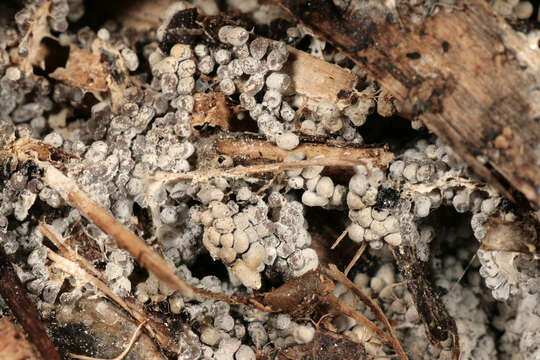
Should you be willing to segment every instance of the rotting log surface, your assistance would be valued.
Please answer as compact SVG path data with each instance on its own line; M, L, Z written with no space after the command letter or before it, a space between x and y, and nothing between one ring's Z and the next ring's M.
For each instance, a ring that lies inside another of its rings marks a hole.
M432 131L447 142L471 166L475 173L495 186L509 198L514 198L507 189L504 179L536 205L540 205L540 168L536 151L540 138L540 103L539 77L540 71L540 53L529 47L525 40L510 28L503 19L496 16L484 0L458 1L455 7L438 9L434 16L424 17L403 3L396 8L389 8L376 1L347 1L342 8L329 0L275 0L301 21L364 67L372 77L403 104L402 114L409 118L419 118Z

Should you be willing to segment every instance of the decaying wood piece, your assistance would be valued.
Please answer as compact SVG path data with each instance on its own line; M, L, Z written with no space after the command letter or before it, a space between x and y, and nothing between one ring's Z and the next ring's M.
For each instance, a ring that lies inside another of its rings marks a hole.
M67 353L84 354L91 356L112 360L127 348L139 324L126 314L113 303L105 299L89 296L85 296L77 301L76 306L63 305L69 307L58 306L57 321L50 325L50 329L61 350ZM128 353L127 359L140 359L165 360L171 358L164 355L162 349L148 336L144 332L139 335ZM71 359L71 356L66 356L66 359Z
M75 46L70 46L69 56L65 68L57 68L54 72L49 75L50 77L64 82L68 84L97 94L108 89L107 82L107 77L109 74L105 66L101 61L101 57L85 49L81 49Z
M341 160L356 161L363 164L370 163L375 167L386 168L393 157L393 153L383 147L361 147L347 146L347 144L335 144L335 145L316 143L302 143L293 150L284 150L275 145L263 140L243 139L232 139L225 138L216 140L216 147L219 152L239 160L254 159L282 162L289 155L294 153L301 152L305 155L307 159L312 159L321 155L328 160ZM339 166L337 162L335 166Z
M502 177L534 204L540 205L540 171L538 149L540 130L538 124L540 97L539 89L540 57L537 44L533 46L510 28L502 18L496 16L484 0L459 1L451 8L442 8L427 2L432 8L418 11L404 3L389 7L378 1L358 1L338 2L327 0L275 0L318 34L341 50L361 66L391 94L403 104L402 114L412 119L418 117L432 131L447 142L470 165L477 175L487 180L508 197L513 197L501 181ZM422 11L433 15L424 18Z
M27 76L33 74L33 65L37 66L43 69L45 68L45 58L46 52L40 44L44 37L50 36L48 24L48 17L50 13L51 1L45 1L42 5L35 10L31 20L27 31L21 40L18 47L11 50L10 57L12 62L18 65L23 73Z
M440 299L440 293L435 290L429 279L429 263L423 262L416 258L414 249L409 246L402 246L393 250L393 254L400 272L403 276L416 307L418 313L425 327L427 336L432 344L438 344L450 338L452 345L452 360L458 360L460 356L459 340L455 320L451 317Z
M35 350L31 344L26 339L22 330L7 317L0 319L0 360L39 360L43 359Z
M231 112L226 102L224 95L220 92L213 92L209 93L197 93L193 95L194 100L193 115L191 121L191 125L195 130L199 130L205 126L218 127L223 130L227 131L230 127Z
M14 316L22 327L28 336L29 341L34 345L44 359L51 360L60 360L61 358L58 352L48 336L35 306L27 294L25 289L4 250L3 246L0 245L0 295L4 300Z
M285 72L291 76L292 85L296 93L303 95L312 100L337 104L341 101L338 95L341 92L349 93L356 92L355 87L358 81L358 77L349 70L317 58L305 52L290 46L288 46L289 58L286 67Z
M80 256L64 242L60 240L60 237L51 226L40 222L39 227L40 232L50 240L58 249L63 256L57 254L50 250L48 252L48 258L53 262L53 266L69 274L82 283L90 283L105 295L121 307L135 319L142 324L144 323L145 328L150 336L164 349L174 353L178 352L178 344L173 340L169 331L164 325L158 322L153 319L141 309L126 301L118 296L101 280L103 274L97 270Z

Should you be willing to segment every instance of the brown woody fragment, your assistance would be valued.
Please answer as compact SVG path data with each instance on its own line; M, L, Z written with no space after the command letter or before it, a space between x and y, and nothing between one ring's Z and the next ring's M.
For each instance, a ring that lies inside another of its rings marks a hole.
M200 130L206 126L214 127L218 127L225 131L230 129L231 112L223 94L219 92L212 92L210 93L197 93L193 95L194 101L193 115L191 121L191 126L196 130Z
M385 169L393 158L393 153L383 147L362 148L340 144L333 145L317 143L302 143L293 150L285 150L266 141L249 139L216 139L216 147L218 151L223 154L228 155L238 160L252 160L261 159L281 162L289 155L294 153L301 152L305 155L307 159L312 159L317 156L323 155L325 159L337 159L364 162L369 162L374 166Z

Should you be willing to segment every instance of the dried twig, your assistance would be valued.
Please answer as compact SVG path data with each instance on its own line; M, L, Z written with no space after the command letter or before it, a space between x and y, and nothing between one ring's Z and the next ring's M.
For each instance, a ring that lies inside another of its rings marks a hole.
M358 161L342 159L323 158L321 159L306 160L287 163L275 163L247 166L239 166L228 169L217 169L199 170L183 173L174 173L158 172L147 179L148 183L159 182L175 182L185 180L191 180L195 182L204 182L216 177L239 178L248 175L254 175L268 173L279 173L285 170L303 168L309 166L347 166L349 167L365 163L362 161Z
M344 271L344 275L347 276L350 271L364 252L367 246L367 242L365 241L364 241L351 260L347 266Z
M332 250L336 248L338 246L348 233L348 231L346 230L344 230L335 241L330 248Z
M455 321L450 315L441 300L440 295L429 281L429 264L418 260L413 249L408 246L400 246L402 247L392 249L395 260L398 268L407 283L407 286L415 304L417 311L425 327L427 336L432 344L437 344L451 337L452 341L452 359L456 360L460 358L459 338Z
M244 159L253 159L277 161L281 162L290 154L301 152L305 155L307 159L312 159L318 156L323 156L326 160L331 159L328 166L349 166L342 161L354 162L355 161L359 164L365 164L370 163L374 166L382 168L386 168L393 157L393 153L383 147L360 148L351 146L344 143L331 145L315 143L302 143L293 150L285 150L264 140L240 139L229 139L225 138L216 140L216 147L219 152L235 158Z
M379 321L383 323L390 335L390 339L391 345L401 360L408 359L390 323L384 314L378 303L370 297L365 294L350 280L342 273L338 270L336 266L331 264L328 268L323 268L324 273L333 279L342 283L360 299L364 303L371 309Z

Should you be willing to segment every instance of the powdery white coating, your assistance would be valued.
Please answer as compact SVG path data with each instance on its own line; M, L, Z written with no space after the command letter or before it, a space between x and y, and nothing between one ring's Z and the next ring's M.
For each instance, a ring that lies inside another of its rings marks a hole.
M281 94L276 90L272 89L270 89L265 92L265 94L263 98L263 105L270 109L275 110L279 108L281 104L282 98Z
M260 60L263 58L266 53L269 43L268 39L261 37L257 37L250 43L249 47L252 58L253 57Z
M220 201L223 199L224 195L223 191L220 190L214 187L203 187L197 194L197 195L199 199L203 204L207 204L211 202L212 201Z
M380 237L382 237L388 234L388 232L384 226L384 222L375 220L371 222L370 228L371 230Z
M470 197L468 192L464 190L463 191L459 191L454 197L452 200L452 203L457 212L463 213L465 212L469 209L470 201Z
M176 44L171 48L170 53L170 55L175 58L181 61L181 60L185 60L191 58L193 53L190 46L185 44Z
M289 122L295 119L295 112L292 108L287 102L283 101L281 104L280 115L283 120Z
M344 186L339 184L335 186L334 187L334 191L331 198L330 199L330 205L336 207L340 207L344 205L345 200L347 192L347 188Z
M240 254L243 253L248 250L250 242L248 237L246 233L242 230L238 229L236 229L233 234L234 238L234 243L233 248L236 252Z
M231 315L230 315L226 313L224 314L220 314L214 318L214 324L215 328L221 329L225 331L230 331L233 329L234 325L234 320Z
M242 92L252 96L256 95L257 93L261 91L264 86L264 75L259 73L258 73L251 75L245 83L242 89ZM257 118L257 117L252 116L252 117Z
M355 193L351 191L347 193L347 204L349 208L353 210L357 210L364 209L366 206L361 197L355 194Z
M194 48L194 52L197 57L201 58L209 54L209 52L208 47L204 44L196 44ZM173 47L174 49L174 46Z
M334 191L334 184L331 178L324 176L326 177L321 177L317 182L315 189L317 193L318 194L324 197L329 198L333 195Z
M200 60L198 64L198 68L201 73L205 74L209 74L213 71L215 64L214 59L209 55L207 55L200 59Z
M248 110L248 111L254 109L256 104L257 104L256 100L253 96L246 93L241 93L243 94L240 94L239 98L241 106Z
M241 341L235 338L230 337L228 338L224 338L220 341L218 349L214 354L214 360L233 360L233 355L239 348L241 344Z
M348 227L347 229L348 235L350 239L357 243L361 243L364 239L364 228L359 225L355 223L351 223Z
M372 209L372 213L371 214L374 220L380 221L384 221L387 217L389 214L390 213L386 210L382 210Z
M389 245L394 246L398 246L400 245L402 241L400 233L396 232L385 236L384 239Z
M256 359L256 355L254 351L249 346L245 345L241 345L235 354L235 360L254 360Z
M229 63L231 59L231 52L225 49L219 49L214 53L214 57L215 61L219 64L227 64Z
M185 77L178 80L177 91L179 95L187 95L191 94L195 86L195 79L192 77Z
M419 197L415 198L414 207L415 215L419 217L425 217L429 215L431 204L429 197L425 196L417 196Z
M258 242L251 244L249 250L241 257L246 265L253 270L257 269L263 262L265 255L265 250L263 245Z
M248 75L253 75L258 73L261 68L261 62L257 59L248 56L248 57L241 59L241 62L240 62L243 72Z
M329 201L328 198L323 197L312 191L307 190L309 191L305 191L302 195L302 203L308 206L312 207L317 206L322 207L327 205Z
M368 187L368 181L366 176L362 174L356 174L351 178L349 182L349 186L350 190L354 192L356 194L361 196L365 193Z
M243 285L249 288L255 289L259 289L261 286L261 278L260 273L252 269L245 264L243 260L237 260L233 265L231 269L232 273L240 280Z
M214 346L218 344L222 337L220 332L214 327L210 326L208 326L203 329L200 335L200 339L202 343L212 346Z
M291 79L289 75L284 73L274 72L267 77L266 82L266 86L269 88L282 92L288 89L291 83Z
M249 37L248 31L241 27L230 27L226 26L221 28L218 33L220 40L225 39L224 43L225 42L230 44L234 46L240 46L244 45L248 41ZM223 33L222 28L227 28Z
M300 176L295 176L288 179L288 184L291 188L295 189L299 189L303 188L304 184L304 178Z
M405 166L403 172L403 176L412 183L416 183L416 173L418 168L418 164L413 162Z
M293 336L295 341L300 344L304 344L308 343L312 341L315 334L315 329L310 325L296 325L294 328L293 332Z
M125 61L126 66L130 71L134 71L138 68L139 64L139 60L137 54L132 50L128 48L125 48L121 50L121 54L123 57Z
M299 144L299 137L295 134L291 132L286 132L282 134L281 134L276 137L276 144L281 148L285 150L292 150L298 146Z
M187 59L182 61L178 64L177 73L180 78L185 77L193 76L196 72L197 66L194 60L190 59Z
M235 84L233 80L229 78L224 78L226 79L221 80L219 84L220 89L223 94L229 96L234 94L236 90L236 88Z

